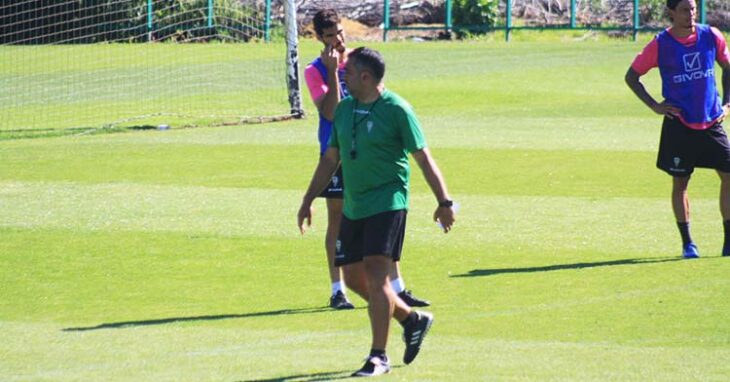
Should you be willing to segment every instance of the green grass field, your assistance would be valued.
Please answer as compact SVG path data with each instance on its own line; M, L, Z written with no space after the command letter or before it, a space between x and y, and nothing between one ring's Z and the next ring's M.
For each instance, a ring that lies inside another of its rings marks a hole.
M589 41L402 43L374 44L389 62L386 85L410 101L419 115L432 150L461 209L455 230L444 236L430 219L435 203L419 171L414 167L412 200L402 266L407 286L432 302L436 321L415 363L403 366L400 328L394 323L388 350L396 368L382 381L727 381L730 377L730 259L721 258L722 228L717 199L719 180L710 170L699 170L690 186L693 234L703 258L680 260L680 241L669 206L670 179L654 168L660 121L632 95L622 80L625 70L644 43L603 40ZM365 302L354 297L355 311L335 312L325 308L330 292L323 249L325 210L322 200L316 203L314 229L301 237L294 216L317 160L314 108L307 100L308 119L277 124L2 140L0 149L0 381L321 381L346 379L368 352L370 335ZM318 54L317 44L304 42L301 54L305 59ZM654 95L659 95L658 75L653 71L646 80Z

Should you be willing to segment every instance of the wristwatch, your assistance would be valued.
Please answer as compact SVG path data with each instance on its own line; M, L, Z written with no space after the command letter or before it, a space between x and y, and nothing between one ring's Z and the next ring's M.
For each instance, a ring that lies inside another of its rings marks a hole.
M451 208L453 205L453 201L448 199L439 202L439 207L444 207Z

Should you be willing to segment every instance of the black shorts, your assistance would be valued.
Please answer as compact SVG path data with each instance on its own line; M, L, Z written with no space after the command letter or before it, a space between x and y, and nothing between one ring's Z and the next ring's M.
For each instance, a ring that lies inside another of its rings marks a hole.
M320 193L319 197L322 197L330 199L343 199L343 193L344 185L341 166L339 166L330 181L326 188Z
M335 258L335 266L341 266L362 261L364 256L379 255L384 255L395 261L400 261L406 225L406 210L396 210L381 213L361 219L351 220L343 215L340 228L339 239L341 249Z
M730 172L730 144L722 126L719 122L705 130L694 130L687 127L677 119L665 117L663 123L657 160L657 167L673 176L684 177L692 174L695 167L710 168L725 172Z

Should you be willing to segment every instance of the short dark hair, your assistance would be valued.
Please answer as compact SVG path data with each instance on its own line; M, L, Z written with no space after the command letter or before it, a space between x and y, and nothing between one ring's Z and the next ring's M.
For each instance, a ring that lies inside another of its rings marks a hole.
M666 0L666 4L667 8L674 10L675 10L677 6L682 0Z
M313 19L314 28L317 35L320 36L323 34L323 30L327 28L336 27L340 22L340 17L334 9L326 8L322 9L316 13Z
M359 47L351 52L348 56L348 60L353 60L353 62L358 71L366 70L372 73L378 82L384 77L385 71L385 62L381 54L376 50L365 47Z

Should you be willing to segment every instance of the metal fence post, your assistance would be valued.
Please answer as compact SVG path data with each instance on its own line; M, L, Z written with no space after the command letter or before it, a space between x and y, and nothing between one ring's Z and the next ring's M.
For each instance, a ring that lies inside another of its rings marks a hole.
M213 10L213 0L208 0L208 28L212 28L213 26L213 19L214 15Z
M147 0L147 32L148 42L152 42L153 17L153 7L152 0Z
M510 41L511 27L512 21L511 16L512 6L512 2L511 0L507 0L506 3L506 18L505 37L505 41L508 42Z
M570 9L570 27L571 29L575 29L576 25L576 0L571 0Z
M446 17L445 24L446 32L450 32L452 28L452 4L451 0L446 0Z
M384 0L383 19L383 41L387 43L387 35L388 31L390 28L390 1L388 0Z
M271 38L270 34L271 24L271 0L266 0L265 5L266 9L265 10L265 40L266 42L270 42Z
M706 0L701 0L700 3L700 23L702 24L706 24L706 8L707 3Z
M639 0L634 0L633 17L633 41L637 41L640 20L639 19Z

